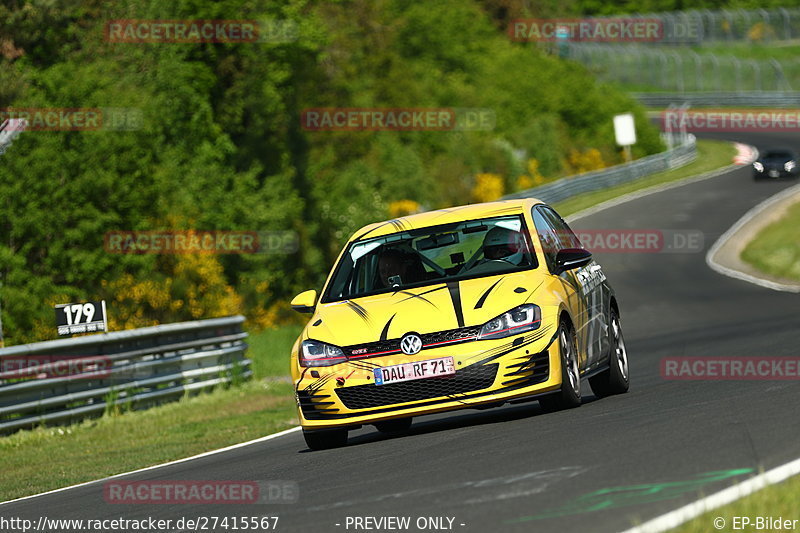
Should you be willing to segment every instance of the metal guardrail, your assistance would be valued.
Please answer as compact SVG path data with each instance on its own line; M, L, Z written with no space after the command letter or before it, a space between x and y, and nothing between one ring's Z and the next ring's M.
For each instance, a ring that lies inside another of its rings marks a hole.
M562 201L576 195L608 188L616 185L633 181L651 174L685 165L694 160L697 156L695 136L687 135L684 143L672 149L655 155L647 156L632 162L618 165L601 170L563 178L554 182L516 193L504 196L503 199L510 199L534 197L550 204Z
M163 325L96 335L26 344L0 349L0 433L52 422L70 421L101 414L114 406L128 406L139 409L170 399L175 399L188 392L251 378L250 360L245 357L247 333L242 331L243 316L228 317Z
M630 93L633 97L646 106L653 107L667 107L671 105L679 105L688 104L694 107L724 107L728 106L747 107L763 107L786 108L800 107L800 92L745 92L741 93L729 92L672 93L657 92L659 93Z

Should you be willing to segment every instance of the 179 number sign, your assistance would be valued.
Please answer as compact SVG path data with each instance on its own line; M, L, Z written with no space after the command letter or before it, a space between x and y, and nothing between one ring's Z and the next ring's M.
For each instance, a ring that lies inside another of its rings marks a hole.
M59 335L70 335L78 333L95 332L107 331L106 308L105 301L93 302L62 304L55 306L56 322Z

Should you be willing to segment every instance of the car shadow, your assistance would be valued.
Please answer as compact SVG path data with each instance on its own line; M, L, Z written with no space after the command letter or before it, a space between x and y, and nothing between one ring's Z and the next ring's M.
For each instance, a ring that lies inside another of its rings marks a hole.
M461 428L504 423L512 421L541 416L555 416L569 412L570 410L551 412L544 411L536 400L528 400L523 403L509 404L499 407L482 410L473 410L450 415L445 418L439 418L431 419L426 415L420 418L416 418L408 431L394 435L382 434L372 426L366 426L356 435L351 435L348 441L348 447L361 445L390 439L403 438L448 431ZM583 397L582 407L599 400L592 393Z

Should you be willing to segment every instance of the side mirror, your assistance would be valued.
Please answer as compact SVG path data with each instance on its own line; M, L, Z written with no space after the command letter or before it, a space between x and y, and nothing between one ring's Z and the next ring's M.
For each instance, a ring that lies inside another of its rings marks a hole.
M301 293L294 298L290 304L293 310L302 313L312 313L315 308L317 294L316 290L312 289Z
M559 251L556 257L556 270L555 274L558 275L565 271L575 269L587 265L592 259L592 253L582 248L567 248Z

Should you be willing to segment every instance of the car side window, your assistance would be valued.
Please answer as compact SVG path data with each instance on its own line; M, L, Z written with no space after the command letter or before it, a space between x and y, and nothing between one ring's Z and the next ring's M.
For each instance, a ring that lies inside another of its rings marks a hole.
M551 272L555 271L556 258L559 248L559 241L556 230L552 225L548 218L542 211L542 206L535 206L532 211L532 216L537 234L540 240L547 265Z
M568 225L551 207L540 206L543 212L548 219L551 227L555 229L555 233L558 239L559 249L572 248L582 248L581 242Z

